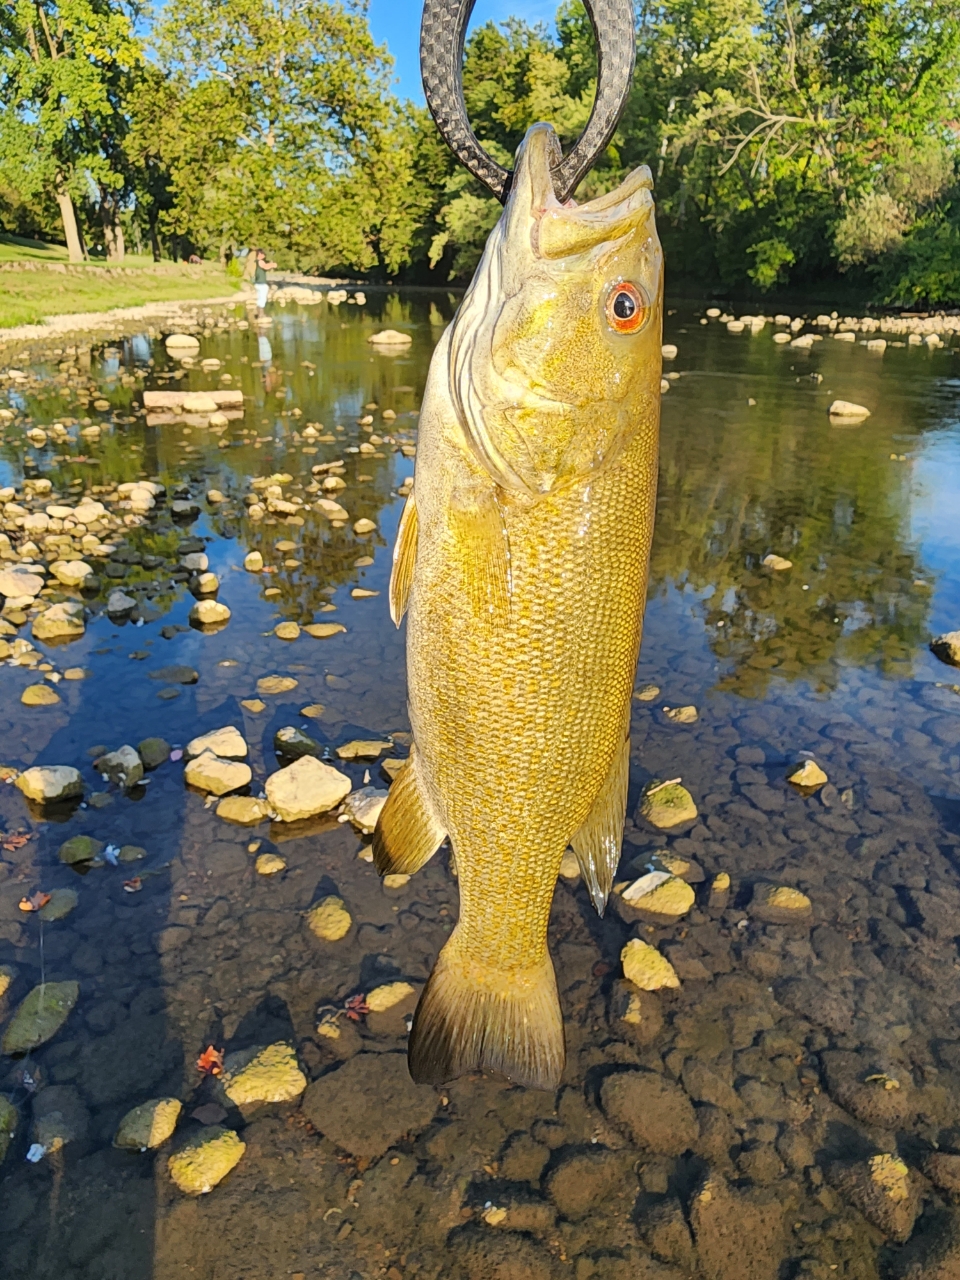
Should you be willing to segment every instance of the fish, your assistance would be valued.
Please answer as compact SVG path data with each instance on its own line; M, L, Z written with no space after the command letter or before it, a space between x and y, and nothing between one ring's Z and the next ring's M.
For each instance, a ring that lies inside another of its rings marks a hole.
M421 409L413 488L401 514L394 554L389 606L396 625L407 616L406 656L412 743L408 760L397 774L374 831L373 854L378 872L412 874L449 839L459 883L459 917L420 996L408 1043L408 1067L415 1082L440 1084L473 1070L494 1070L527 1087L553 1089L566 1062L563 1022L546 933L561 860L572 845L593 903L602 914L619 858L627 798L630 702L640 644L657 486L661 369L663 257L656 230L650 169L638 167L615 189L584 204L558 202L550 174L562 155L554 128L537 123L520 144L508 199L458 311L433 352Z

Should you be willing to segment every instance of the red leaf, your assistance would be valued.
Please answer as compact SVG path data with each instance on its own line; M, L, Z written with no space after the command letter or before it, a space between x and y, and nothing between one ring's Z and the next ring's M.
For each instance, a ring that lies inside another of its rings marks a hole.
M218 1050L211 1044L200 1056L197 1061L197 1068L204 1073L219 1077L223 1069L224 1054L222 1050Z
M32 895L21 899L19 905L20 910L26 912L33 912L38 911L48 903L51 898L51 894L38 891Z
M131 879L123 881L123 888L125 892L132 893L136 893L142 889L142 881L139 876Z

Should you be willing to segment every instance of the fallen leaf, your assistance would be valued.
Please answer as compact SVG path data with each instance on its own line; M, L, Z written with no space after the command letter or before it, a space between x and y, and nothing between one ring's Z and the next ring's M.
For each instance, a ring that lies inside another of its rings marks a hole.
M366 1004L364 995L360 994L350 998L345 1002L344 1011L349 1019L356 1022L360 1021L360 1017L370 1012L370 1007Z
M138 876L123 882L123 888L126 893L134 893L139 892L142 888L142 879Z
M12 852L24 846L32 838L32 834L12 833L4 833L0 839L0 846L5 851Z
M197 1069L206 1074L218 1076L222 1073L224 1057L223 1050L218 1050L211 1044L200 1056L197 1061Z
M51 894L38 891L33 894L20 900L19 909L25 912L33 912L38 911L48 903L51 898Z

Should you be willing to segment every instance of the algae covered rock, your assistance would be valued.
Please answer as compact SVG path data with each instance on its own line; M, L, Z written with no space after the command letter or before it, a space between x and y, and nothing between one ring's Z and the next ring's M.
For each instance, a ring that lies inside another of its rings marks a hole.
M297 1099L307 1087L307 1079L299 1067L294 1049L289 1043L280 1042L268 1046L251 1048L227 1055L219 1084L227 1098L237 1106L263 1102L285 1102Z
M240 1160L247 1146L234 1131L218 1126L210 1126L190 1140L168 1160L168 1170L175 1185L184 1193L190 1195L200 1195L208 1193L225 1178Z
M283 757L288 761L293 761L307 755L320 756L323 750L322 745L296 726L284 726L277 731L274 737L274 749L277 755Z
M77 835L64 842L60 847L58 856L61 862L68 865L74 865L92 862L99 855L103 848L103 843L87 835Z
M329 896L319 902L306 913L306 920L311 932L317 937L326 941L337 941L344 937L351 927L352 919L341 898L334 896Z
M71 913L77 906L79 899L76 891L69 888L59 888L52 891L47 902L38 913L40 919L49 922L61 920Z
M675 781L652 788L643 796L638 815L658 829L668 829L696 819L698 812L695 802L687 789Z
M622 890L621 897L637 914L657 922L669 922L680 918L691 909L695 901L695 892L686 881L665 871L651 871Z
M51 1039L64 1023L75 1005L79 994L79 987L77 981L63 981L42 984L34 988L21 1003L7 1027L2 1040L2 1051L7 1054L26 1053Z
M0 1164L3 1160L15 1134L19 1117L19 1113L16 1107L5 1097L0 1094Z
M167 741L159 737L146 738L138 744L137 751L142 761L144 768L149 771L158 768L168 760L171 752L171 746Z
M960 629L942 635L931 641L930 648L936 657L947 664L960 667Z
M81 795L83 791L83 782L78 770L70 766L35 766L22 772L16 780L16 785L26 798L40 804L50 804Z
M121 1121L114 1140L114 1147L141 1151L158 1147L171 1136L175 1128L182 1109L179 1099L167 1097L148 1100L128 1111Z

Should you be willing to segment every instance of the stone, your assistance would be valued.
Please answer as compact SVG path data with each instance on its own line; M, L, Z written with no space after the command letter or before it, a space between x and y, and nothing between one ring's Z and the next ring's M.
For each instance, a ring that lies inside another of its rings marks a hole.
M322 746L302 730L294 726L284 726L277 731L274 737L274 752L290 761L298 759L306 755L319 756L324 752Z
M689 1217L696 1245L701 1274L708 1280L779 1280L781 1263L788 1253L784 1228L784 1206L768 1193L752 1191L736 1191L719 1175L710 1175L697 1187L691 1199Z
M174 1131L182 1109L182 1104L179 1099L167 1097L148 1100L128 1111L121 1121L112 1144L117 1148L144 1151L158 1147L168 1140Z
M128 844L121 846L118 854L118 858L121 863L129 863L145 859L147 855L146 850L142 847Z
M550 1171L546 1180L547 1192L563 1217L572 1221L578 1221L611 1200L622 1187L633 1160L629 1158L629 1153L595 1150L572 1155Z
M412 342L412 335L400 332L393 329L387 329L371 335L367 339L368 343L385 346L391 346L406 345Z
M61 981L42 984L34 988L21 1003L7 1027L2 1040L2 1051L6 1054L22 1054L34 1049L50 1040L59 1030L76 1004L80 988L76 981Z
M788 886L769 883L760 883L754 886L753 896L749 906L749 911L752 916L771 924L808 923L812 918L812 905L810 899L800 891Z
M104 846L101 842L88 835L76 835L63 843L60 847L58 853L59 860L66 865L74 865L92 862L99 856Z
M319 1078L308 1087L302 1102L303 1115L328 1139L352 1155L375 1161L404 1135L415 1136L431 1122L438 1104L438 1096L433 1087L415 1084L410 1078L405 1053L359 1053L338 1069Z
M21 773L16 781L16 785L26 798L41 804L48 804L82 795L83 791L83 782L78 770L70 766L34 766Z
M352 589L350 594L353 599L366 599L376 597L380 594L378 590L374 590L357 587Z
M165 345L170 352L199 352L200 342L194 335L176 332L168 335L164 338Z
M228 622L231 616L231 611L225 604L211 599L203 599L196 602L189 612L189 619L192 624L200 627L219 626Z
M352 920L342 899L332 895L323 899L309 909L305 917L310 931L317 937L325 941L334 942L343 938L351 928Z
M252 778L252 772L249 765L236 761L222 759L211 752L207 751L187 763L184 776L187 785L216 796L221 796L249 785Z
M711 883L709 892L708 905L711 911L721 911L726 908L729 898L731 886L731 882L729 874L725 872L720 872L714 878Z
M641 989L647 991L654 991L664 988L680 988L680 981L671 963L655 948L639 939L633 938L628 941L621 952L621 961L625 978Z
M398 981L379 986L365 996L365 1002L372 1013L382 1013L407 1000L416 993L416 989L408 982Z
M947 664L960 667L960 629L942 635L931 641L930 648L936 657Z
M218 1081L218 1089L236 1106L264 1103L289 1102L299 1098L307 1086L307 1078L298 1066L295 1050L290 1043L280 1042L265 1046L259 1046L228 1054L224 1061L223 1071Z
M323 763L312 756L304 756L266 779L265 791L271 807L281 821L292 822L326 812L338 805L350 792L352 784L348 777L331 766Z
M189 1195L199 1195L208 1193L225 1178L243 1156L246 1146L234 1131L217 1126L208 1126L194 1136L176 1153L169 1158L167 1165L171 1178L179 1190Z
M353 740L335 749L338 758L345 760L364 759L374 759L385 752L393 751L393 745L390 741L370 740Z
M342 815L363 834L369 834L373 832L389 794L387 790L367 786L350 793L344 802Z
M919 1183L907 1165L895 1155L882 1153L860 1161L836 1162L827 1167L826 1174L831 1185L889 1239L902 1243L910 1236L919 1208Z
M375 522L367 518L360 518L354 523L353 528L354 532L359 535L364 535L376 532L377 526Z
M93 568L83 560L61 561L51 563L50 569L59 582L68 587L75 588L81 586L85 579L93 574Z
M171 753L171 745L160 737L153 737L142 740L137 747L137 752L146 770L151 771L166 763Z
M581 875L580 863L575 853L571 849L567 849L562 858L558 874L560 878L573 881L579 879ZM381 766L392 782L395 774L391 775L391 771L386 767L395 763L402 765L405 761L396 762L391 760L381 761Z
M243 568L252 573L257 573L261 572L264 566L263 556L260 552L255 550L248 553L245 557L243 563Z
M601 1106L608 1119L642 1150L663 1155L678 1156L695 1145L700 1132L692 1103L682 1088L654 1071L629 1070L606 1076L600 1091Z
M129 789L141 781L144 774L144 765L137 751L131 745L124 745L117 750L102 756L95 761L94 768L106 778L117 785Z
M786 571L793 567L793 562L774 553L769 553L761 562L763 566L775 571Z
M347 628L342 623L312 623L306 625L301 629L314 638L329 638L335 635L346 632Z
M210 414L218 412L219 407L216 400L209 393L201 391L197 392L188 391L183 394L182 405L183 411L187 413Z
M828 409L828 413L831 418L854 420L863 420L871 415L871 411L862 405L838 399L832 402Z
M935 1186L952 1194L960 1194L960 1155L941 1151L934 1151L927 1156L923 1165L923 1170L925 1174Z
M242 699L240 702L241 707L252 714L258 714L262 712L266 709L266 705L261 699Z
M33 1118L32 1135L35 1144L41 1146L45 1155L59 1151L70 1142L81 1141L87 1136L90 1116L76 1087L69 1085L49 1085L34 1096L32 1107Z
M86 669L79 667L72 667L64 669L63 674L64 679L68 681L77 681L85 679L87 675Z
M26 597L36 597L44 587L44 577L24 567L0 568L0 595L15 599Z
M52 889L48 902L38 912L39 918L47 922L54 922L63 919L71 913L77 906L79 899L77 892L69 888Z
M643 702L648 702L656 700L660 695L660 687L654 684L647 684L634 692L633 697L637 700Z
M19 1116L19 1110L5 1097L0 1094L0 1163L1 1165L16 1132Z
M248 756L248 745L236 726L228 725L201 735L191 740L185 748L185 755L189 760L209 751L222 759L241 760Z
M84 607L80 602L65 601L51 606L35 618L32 625L32 633L35 639L43 641L80 637L85 631Z
M61 702L60 697L50 685L42 683L26 686L22 692L20 700L23 705L34 707L53 705Z
M387 873L382 878L382 884L385 889L393 890L402 888L411 880L411 875L406 873Z
M208 596L213 595L219 590L220 584L219 580L216 574L212 572L202 572L195 580L191 587L192 591L196 594Z
M698 719L698 712L696 707L692 705L687 705L680 707L664 707L663 710L667 719L674 723L684 725L696 723Z
M136 600L118 588L110 593L107 604L107 614L112 617L120 617L133 611L137 606Z
M0 965L0 1001L5 997L16 977L16 969L10 965Z
M248 796L227 795L222 798L217 805L216 814L219 818L244 826L252 826L257 825L269 815L269 807L261 800Z
M812 791L826 784L828 780L826 773L812 760L807 759L792 768L786 775L788 781L795 786L807 791Z
M279 638L286 641L294 641L299 638L301 630L300 625L293 621L285 621L277 624L274 629L274 634Z
M191 667L181 664L171 664L149 673L150 679L172 684L191 685L197 683L199 679L199 673Z
M657 829L668 829L695 820L699 813L690 792L676 781L653 788L645 794L639 807L639 815Z
M288 676L272 675L258 679L256 688L259 694L278 694L290 691L298 686L298 682L296 678Z
M271 853L265 853L258 856L255 863L255 870L259 875L268 877L280 873L286 869L287 863L281 856Z
M924 1215L919 1226L904 1248L897 1254L892 1274L899 1280L960 1280L960 1211L952 1208L939 1210Z
M667 921L678 919L687 913L695 904L695 892L687 882L665 872L651 872L639 878L621 892L622 900L646 916L661 918Z

